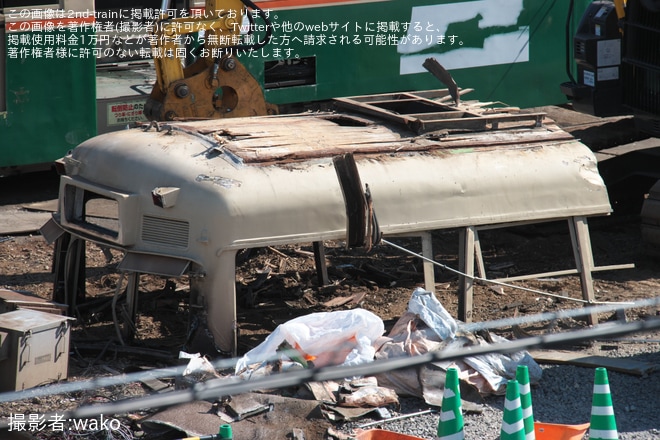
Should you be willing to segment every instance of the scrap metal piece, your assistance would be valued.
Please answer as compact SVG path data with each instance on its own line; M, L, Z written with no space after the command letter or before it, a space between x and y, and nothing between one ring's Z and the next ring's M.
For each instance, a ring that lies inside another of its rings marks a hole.
M365 244L367 225L367 200L362 190L362 186L358 169L352 154L349 153L333 158L333 162L344 198L346 207L347 224L346 227L346 245L348 248L353 247L360 247Z
M455 81L449 72L434 58L427 58L422 66L431 73L446 86L447 86L450 94L455 101L456 105L460 105L460 97L458 87Z
M61 236L66 232L52 217L48 222L41 227L39 231L42 236L44 237L48 244L52 244ZM11 237L5 237L5 239L9 239Z
M229 414L234 417L234 421L239 421L262 413L274 411L274 405L270 403L263 404L253 399L245 399L239 401L235 400L227 404L226 408Z
M373 202L369 185L365 184L363 189L358 169L352 153L347 153L333 158L333 162L344 198L346 207L347 225L347 238L346 242L347 248L354 247L365 247L368 252L381 240L382 236L373 206Z

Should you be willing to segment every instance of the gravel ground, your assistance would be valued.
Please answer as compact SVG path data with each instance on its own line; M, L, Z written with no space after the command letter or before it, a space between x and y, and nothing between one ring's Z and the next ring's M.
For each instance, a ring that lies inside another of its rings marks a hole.
M542 365L543 373L541 381L532 388L532 401L535 420L549 423L580 424L590 422L594 374L594 369L567 365ZM660 371L656 370L643 377L608 370L608 378L620 440L637 440L660 439ZM595 341L587 351L591 354L612 357L619 357L660 366L660 332L626 337L626 341ZM504 396L493 396L485 399L482 414L464 414L464 430L466 439L490 440L499 438L504 400ZM435 438L439 415L432 413L400 420L380 423L364 429L383 429L427 439ZM400 411L392 411L393 416L428 410L429 406L420 399L412 398L402 398ZM377 419L362 418L359 422L347 423L341 430L346 432ZM636 342L643 339L649 342Z

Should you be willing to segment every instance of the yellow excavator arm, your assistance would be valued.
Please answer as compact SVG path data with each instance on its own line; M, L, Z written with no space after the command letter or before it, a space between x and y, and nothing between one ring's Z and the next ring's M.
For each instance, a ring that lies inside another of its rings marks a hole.
M614 0L614 3L616 12L619 22L621 22L625 17L625 8L626 0Z
M162 17L156 24L152 41L152 53L157 77L157 81L145 106L145 115L151 120L167 120L201 118L206 119L274 114L278 113L276 105L267 103L259 83L234 56L235 51L254 49L266 44L270 36L270 24L262 11L250 0L206 0L204 13L197 17L175 18ZM266 21L266 34L262 41L249 45L242 42L241 29L246 14L259 15ZM204 44L199 57L187 67L183 63L187 50L185 45L190 35L202 33Z

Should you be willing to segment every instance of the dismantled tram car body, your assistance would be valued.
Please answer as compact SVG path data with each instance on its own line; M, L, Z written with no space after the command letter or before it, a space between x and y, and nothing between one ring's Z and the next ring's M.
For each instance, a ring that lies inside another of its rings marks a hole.
M105 134L86 141L62 159L59 211L41 231L48 240L56 243L56 299L71 304L84 299L84 243L90 241L122 250L125 255L118 268L130 275L127 299L130 316L135 313L139 273L189 278L194 328L188 347L236 355L237 332L235 282L235 256L239 249L344 239L353 244L367 242L377 223L383 235L420 235L436 229L463 228L473 236L475 227L567 219L574 229L583 280L590 281L591 254L585 216L607 214L612 209L592 151L538 114L501 113L473 104L447 105L447 90L412 94L375 95L338 100L350 112L288 115L174 123ZM468 285L459 304L460 319L469 319L472 300ZM363 188L359 181L368 186L377 222L364 209ZM109 224L96 217L94 212L104 202L111 211ZM469 272L475 261L463 262L463 270ZM474 249L474 242L463 245L469 255ZM584 298L591 301L593 293L583 291Z

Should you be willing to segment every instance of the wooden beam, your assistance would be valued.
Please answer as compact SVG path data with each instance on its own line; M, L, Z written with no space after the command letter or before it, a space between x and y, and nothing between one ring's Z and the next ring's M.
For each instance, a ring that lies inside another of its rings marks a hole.
M625 358L613 358L586 354L577 352L550 350L532 350L530 353L536 362L548 364L567 364L590 368L604 367L610 370L639 376L643 376L657 369L657 365Z
M324 246L322 240L313 242L314 257L319 287L328 285L329 283L328 271L327 270L325 253Z
M476 229L473 225L460 229L459 236L459 270L466 275L459 276L458 318L465 322L472 322L473 312L474 279L475 251L475 241Z
M435 293L435 284L434 265L431 261L424 260L423 265L425 285L425 290ZM432 237L431 233L426 231L421 233L422 254L426 259L434 260L432 241Z
M583 298L591 305L595 300L595 295L593 283L592 273L594 265L589 233L586 217L580 216L578 217L571 217L568 221L572 244L578 272L580 276ZM598 317L596 313L586 313L588 325L598 325Z

